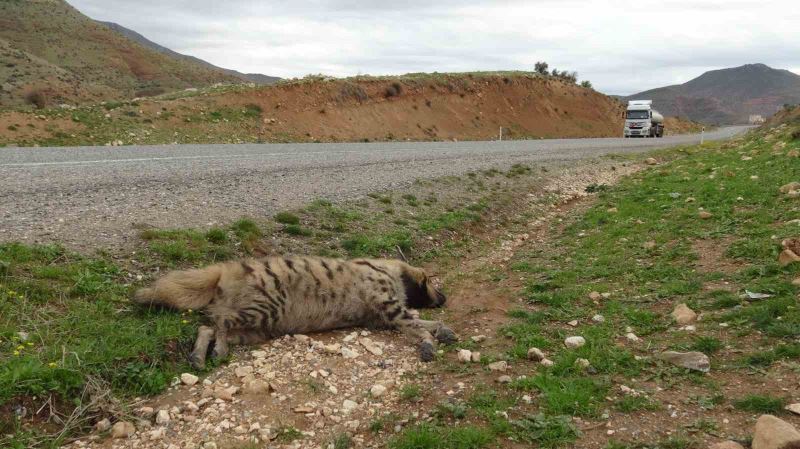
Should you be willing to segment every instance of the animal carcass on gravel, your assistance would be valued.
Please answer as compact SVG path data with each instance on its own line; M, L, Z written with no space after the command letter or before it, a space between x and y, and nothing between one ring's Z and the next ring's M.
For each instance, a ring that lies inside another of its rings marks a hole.
M211 341L215 340L212 357L226 357L229 344L249 344L262 342L272 337L288 334L313 332L355 326L396 328L419 341L420 358L424 361L431 361L435 354L435 340L452 343L456 338L455 334L440 322L420 320L408 308L430 308L443 306L447 298L431 283L423 270L397 260L379 259L342 260L313 257L268 257L221 263L198 269L171 272L156 281L152 287L139 289L133 299L136 303L159 305L181 310L205 310L215 327L201 326L191 357L192 363L199 368L205 365L206 353Z

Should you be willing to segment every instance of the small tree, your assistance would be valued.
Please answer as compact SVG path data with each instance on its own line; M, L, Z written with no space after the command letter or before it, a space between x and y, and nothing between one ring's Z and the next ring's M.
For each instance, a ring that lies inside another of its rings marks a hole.
M591 82L587 80L583 80L580 85L585 88L592 89L593 87Z
M543 61L540 61L535 63L535 72L542 75L548 75L548 72L549 64Z

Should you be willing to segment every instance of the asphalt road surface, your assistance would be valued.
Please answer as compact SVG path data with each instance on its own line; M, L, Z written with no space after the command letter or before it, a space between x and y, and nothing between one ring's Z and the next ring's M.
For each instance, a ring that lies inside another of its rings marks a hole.
M642 152L657 148L699 142L699 135L684 135L653 139L568 139L523 141L399 143L289 144L193 145L58 148L0 148L0 241L57 242L76 248L100 247L121 244L135 235L134 222L161 227L200 227L227 223L242 216L267 217L278 211L299 207L319 197L335 201L360 197L369 192L406 185L417 179L454 175L494 167L502 169L515 163L548 164L582 160L613 153ZM707 140L724 139L745 131L748 127L728 127L704 134Z

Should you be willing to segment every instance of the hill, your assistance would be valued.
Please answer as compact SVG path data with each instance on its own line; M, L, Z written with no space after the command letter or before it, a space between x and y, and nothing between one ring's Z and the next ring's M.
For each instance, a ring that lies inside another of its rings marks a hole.
M504 139L619 136L622 128L622 103L593 90L554 78L517 72L455 74L414 74L398 77L362 77L335 79L316 76L262 87L224 86L192 92L182 92L132 102L85 106L73 111L55 108L33 113L10 112L0 115L0 144L32 145L101 145L112 142L127 144L348 141L459 140L496 140L500 126L504 128Z
M148 39L142 35L121 25L111 22L97 22L128 38L144 46L177 59L183 59L223 72L241 79L243 81L266 85L275 83L282 78L254 73L244 73L229 69L222 68L196 57L179 53L156 43Z
M96 101L114 98L127 98L193 87L200 87L222 82L239 83L242 79L185 58L176 58L145 47L88 18L62 0L6 0L0 2L0 107L20 106L31 94L38 93L39 98L48 98L51 103Z
M749 115L756 114L768 117L777 112L783 105L800 103L800 76L787 70L774 69L763 64L748 64L740 67L709 71L698 77L683 84L653 89L622 98L623 101L635 99L652 99L657 106L658 110L667 115L686 117L692 120L713 124L724 124L747 123Z

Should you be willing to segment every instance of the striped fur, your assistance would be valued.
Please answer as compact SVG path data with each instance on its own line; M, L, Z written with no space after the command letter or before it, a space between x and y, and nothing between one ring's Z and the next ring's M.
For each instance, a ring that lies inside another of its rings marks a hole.
M409 308L441 307L446 302L445 296L434 287L423 270L397 260L375 259L344 260L312 257L269 257L221 263L200 269L172 272L156 281L152 287L140 289L134 297L134 302L164 306L182 310L189 309L204 310L214 323L213 327L201 327L192 357L194 365L202 368L210 341L216 339L212 357L225 357L228 352L228 343L258 343L279 335L320 331L356 326L396 328L420 342L420 357L426 361L432 360L435 352L435 341L453 341L456 335L439 322L420 320L410 313Z

